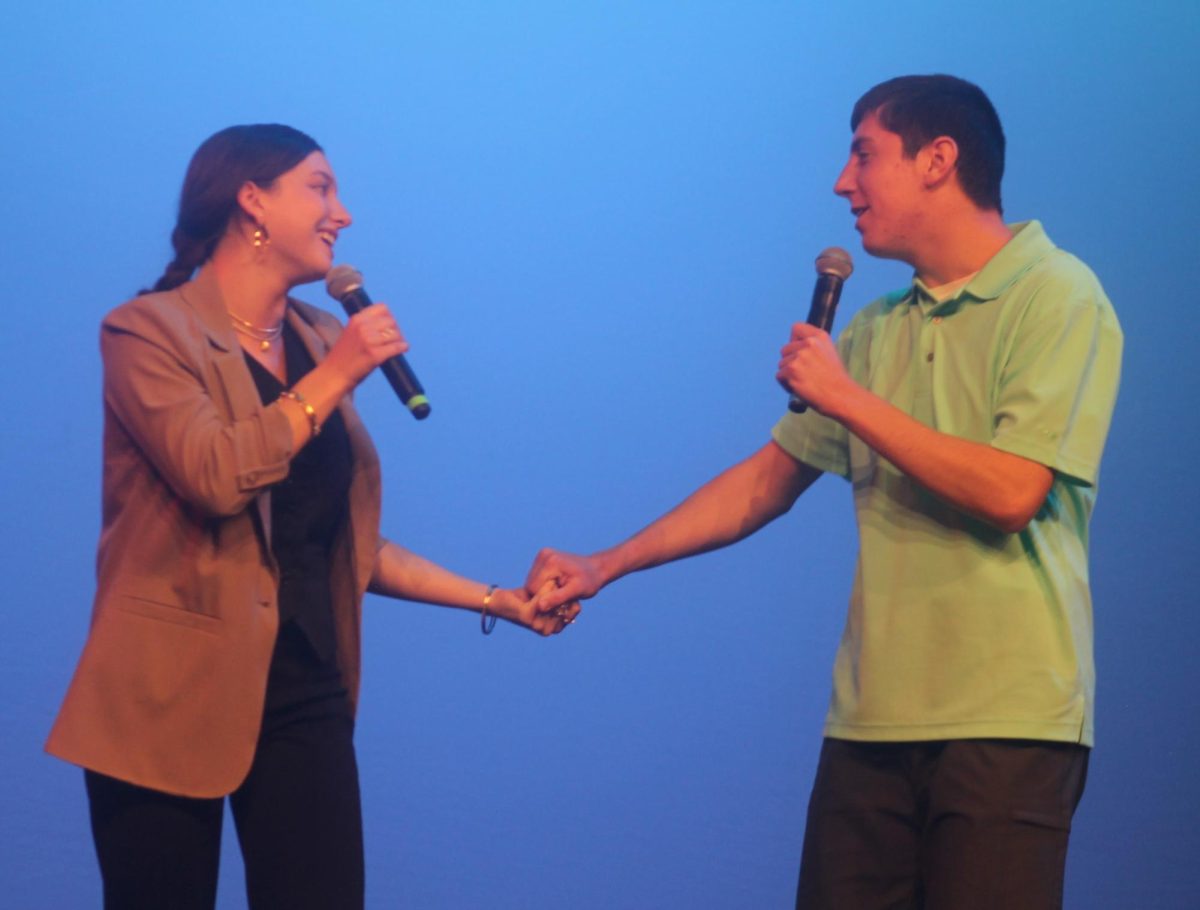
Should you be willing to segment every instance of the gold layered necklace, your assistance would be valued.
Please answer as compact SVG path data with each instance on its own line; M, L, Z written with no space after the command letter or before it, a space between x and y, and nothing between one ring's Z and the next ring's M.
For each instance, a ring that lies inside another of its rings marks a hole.
M252 323L230 312L231 321L235 330L257 341L261 351L268 351L272 343L280 337L283 330L283 320L273 327L261 328L256 326Z

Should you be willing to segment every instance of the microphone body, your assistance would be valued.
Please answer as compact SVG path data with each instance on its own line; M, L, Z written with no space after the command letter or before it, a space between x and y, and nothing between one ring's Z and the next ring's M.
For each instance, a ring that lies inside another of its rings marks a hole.
M816 266L818 274L806 323L828 333L831 329L844 282L853 270L852 260L847 252L840 248L832 247L825 250L817 257ZM788 403L789 410L795 413L804 413L807 409L807 403L793 394Z
M423 420L431 413L431 406L420 383L403 355L395 355L382 362L379 367L399 398L417 420ZM349 266L339 266L331 270L326 280L327 289L331 295L341 303L348 316L352 316L373 303L363 287L361 274Z

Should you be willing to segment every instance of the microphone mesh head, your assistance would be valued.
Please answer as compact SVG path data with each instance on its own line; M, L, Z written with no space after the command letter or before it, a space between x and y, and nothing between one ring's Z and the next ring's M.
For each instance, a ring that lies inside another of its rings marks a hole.
M363 286L363 279L361 273L351 265L340 265L331 269L326 276L326 287L329 294L335 299L340 301L345 295Z
M822 251L816 259L816 270L818 274L833 275L844 280L849 277L853 270L853 262L849 252L839 247L830 247Z

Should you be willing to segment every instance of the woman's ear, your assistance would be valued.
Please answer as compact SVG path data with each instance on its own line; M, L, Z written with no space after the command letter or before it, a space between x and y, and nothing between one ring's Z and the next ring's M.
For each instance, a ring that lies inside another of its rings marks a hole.
M245 181L240 188L236 197L240 209L244 216L254 223L260 225L264 223L266 209L263 190L252 181Z

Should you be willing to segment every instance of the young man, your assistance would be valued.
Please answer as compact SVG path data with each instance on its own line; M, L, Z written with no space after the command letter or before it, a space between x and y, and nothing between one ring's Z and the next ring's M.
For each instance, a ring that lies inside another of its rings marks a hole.
M796 325L776 376L811 408L781 418L768 445L704 486L673 510L622 544L587 557L543 550L529 573L529 590L554 577L560 588L542 599L541 610L590 595L624 574L733 543L787 511L823 471L837 473L852 482L860 536L859 560L845 631L835 660L833 691L805 835L797 907L849 909L899 907L1029 910L1060 907L1069 824L1083 788L1093 729L1092 617L1087 570L1087 529L1118 380L1122 335L1111 306L1088 267L1053 245L1036 221L1007 226L1000 212L1005 139L993 106L978 87L951 76L907 76L871 88L854 107L850 157L833 190L848 201L867 252L907 262L916 272L911 286L878 299L854 318L837 343L810 325Z

